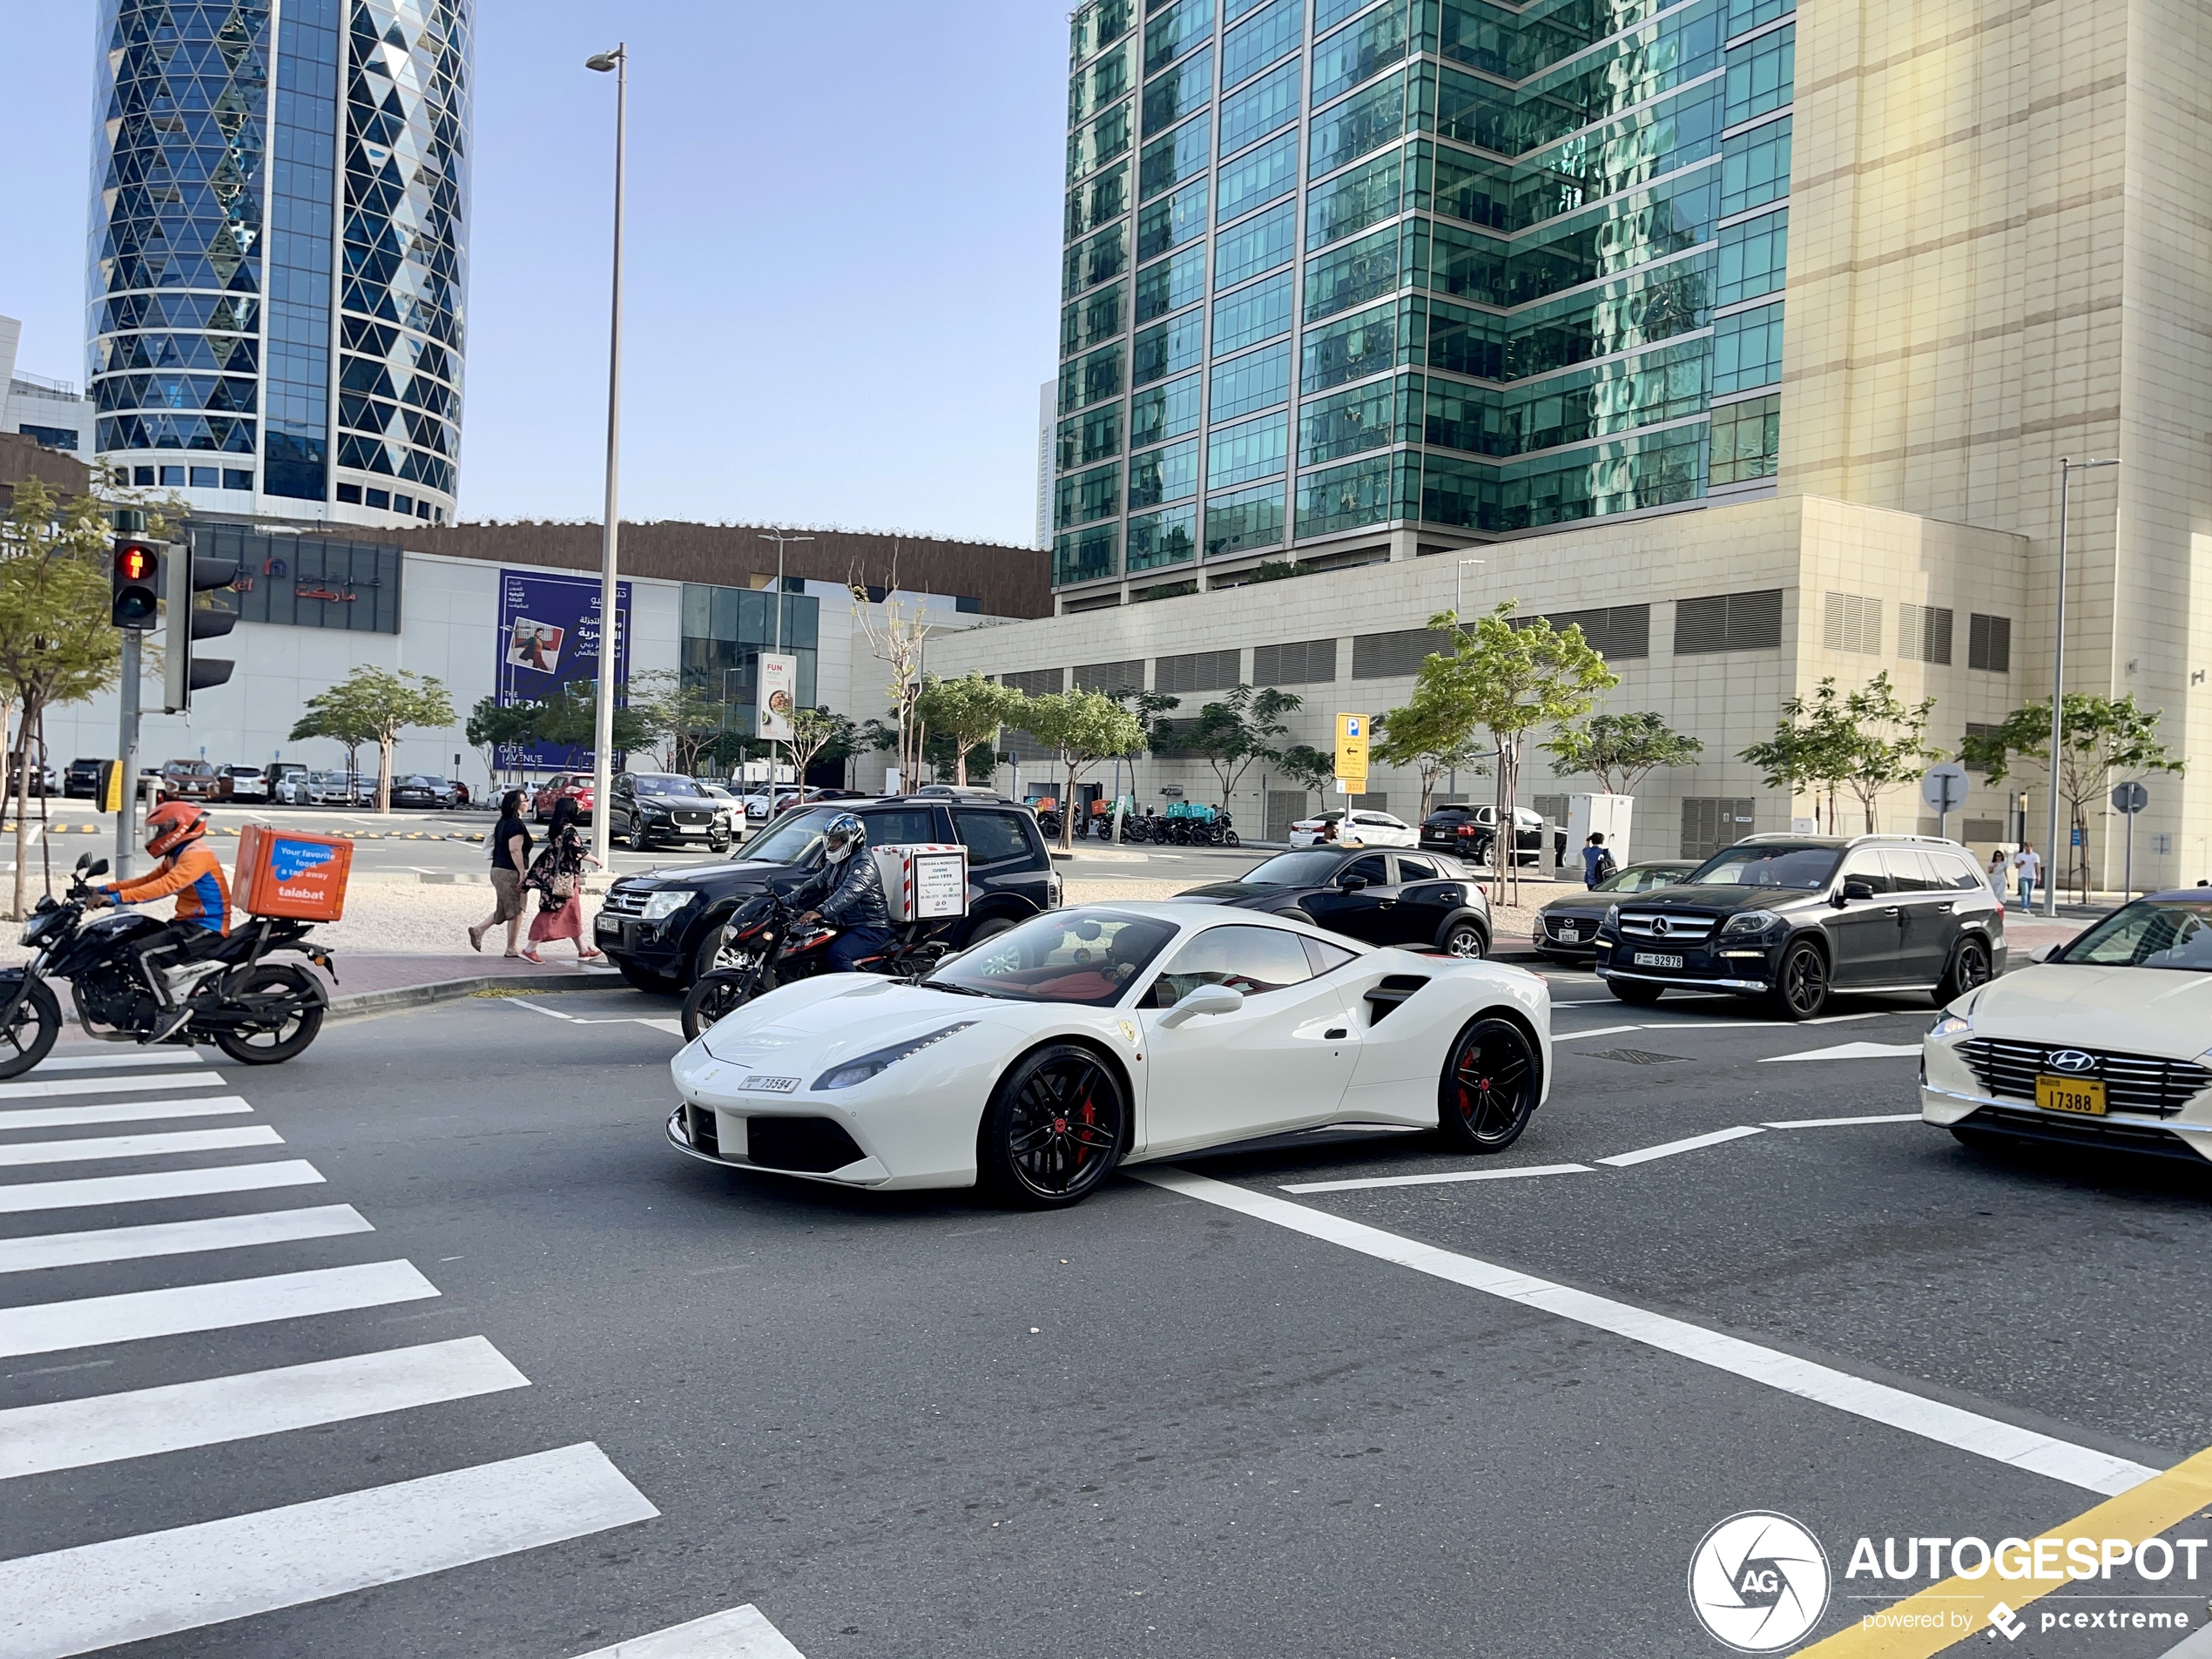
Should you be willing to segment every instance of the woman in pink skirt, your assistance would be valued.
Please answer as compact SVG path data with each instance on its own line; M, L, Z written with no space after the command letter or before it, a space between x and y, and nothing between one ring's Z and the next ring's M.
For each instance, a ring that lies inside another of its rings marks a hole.
M545 846L524 879L523 886L537 889L540 907L530 921L529 946L521 953L524 961L543 962L536 947L562 938L574 942L579 961L598 960L602 954L585 946L583 941L583 895L584 870L597 864L587 853L577 825L578 813L574 799L564 797L556 803Z

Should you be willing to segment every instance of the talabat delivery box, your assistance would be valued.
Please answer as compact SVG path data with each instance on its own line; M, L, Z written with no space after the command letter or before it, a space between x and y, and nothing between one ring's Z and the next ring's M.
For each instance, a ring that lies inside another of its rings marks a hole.
M353 849L350 840L251 824L241 831L233 885L234 900L249 914L312 921L334 922L341 919Z

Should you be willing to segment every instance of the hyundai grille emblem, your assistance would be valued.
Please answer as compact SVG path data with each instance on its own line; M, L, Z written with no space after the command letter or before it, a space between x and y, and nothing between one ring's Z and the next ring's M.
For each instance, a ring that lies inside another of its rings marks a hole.
M2051 1052L2046 1062L2053 1070L2069 1073L2086 1073L2094 1070L2096 1063L2094 1055L2077 1049L2069 1049Z

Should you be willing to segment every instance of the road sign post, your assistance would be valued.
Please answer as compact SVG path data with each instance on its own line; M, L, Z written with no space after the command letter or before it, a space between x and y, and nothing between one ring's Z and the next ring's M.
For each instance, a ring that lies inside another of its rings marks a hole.
M1950 760L1930 769L1922 780L1921 792L1925 802L1936 810L1939 819L1939 835L1948 839L1947 820L1950 814L1963 806L1968 795L1970 787L1966 769L1958 762Z
M2123 903L2133 899L2132 871L2133 827L2134 818L2148 803L2148 791L2141 782L2130 780L2114 788L2110 795L2111 805L2125 818L2127 826Z

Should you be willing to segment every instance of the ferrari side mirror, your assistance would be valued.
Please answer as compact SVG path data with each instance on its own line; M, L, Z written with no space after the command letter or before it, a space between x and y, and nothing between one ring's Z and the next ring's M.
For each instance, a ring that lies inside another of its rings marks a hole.
M1210 984L1195 988L1177 1002L1159 1021L1163 1028L1177 1027L1198 1015L1217 1015L1233 1013L1241 1008L1244 999L1243 994L1227 985Z
M2062 948L2059 942L2051 942L2038 947L2031 953L2031 961L2038 964L2046 962Z

